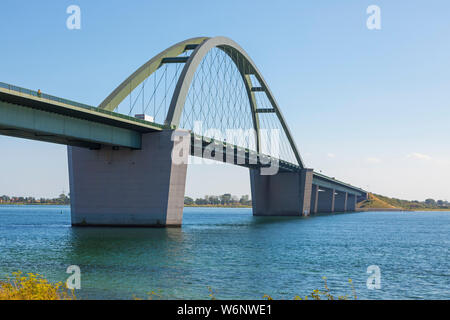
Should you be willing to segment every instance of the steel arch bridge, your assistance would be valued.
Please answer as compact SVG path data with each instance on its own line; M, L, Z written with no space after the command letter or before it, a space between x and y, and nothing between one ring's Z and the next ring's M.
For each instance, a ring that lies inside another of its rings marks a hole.
M187 129L204 139L202 148L211 143L210 138L222 143L227 139L218 139L217 135L224 137L226 130L236 130L234 138L238 138L239 129L253 129L246 135L247 141L226 141L248 150L247 160L253 151L257 152L254 156L256 160L260 157L275 158L282 170L297 170L305 167L297 147L279 107L268 85L254 63L245 51L231 39L223 37L199 37L182 41L163 51L144 64L114 90L98 107L104 110L122 112L129 116L141 110L143 114L148 112L155 122L166 127ZM209 136L195 129L196 120L203 124L202 130L208 132ZM278 141L269 141L269 133L279 133Z
M38 92L0 83L0 134L65 144L69 146L68 151L72 217L72 225L118 225L161 226L181 224L187 162L175 163L172 157L175 151L186 146L185 142L175 142L174 133L188 138L188 152L181 152L184 161L188 154L243 166L250 168L253 208L254 215L308 215L316 212L355 211L357 198L368 195L364 190L314 172L306 167L280 109L267 83L250 57L238 44L226 37L198 37L179 42L158 54L140 67L124 81L96 108Z

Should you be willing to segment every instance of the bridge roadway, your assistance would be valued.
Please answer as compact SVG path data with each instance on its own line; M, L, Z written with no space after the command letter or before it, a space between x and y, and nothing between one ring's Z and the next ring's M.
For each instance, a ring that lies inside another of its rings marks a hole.
M131 150L141 150L143 146L143 138L146 134L167 131L173 131L175 128L143 120L35 91L0 82L0 134L8 136L30 139L66 145L91 150L99 150L107 148L114 150L124 149ZM367 192L362 189L308 169L310 173L311 187L309 205L303 207L305 212L288 214L297 215L321 212L350 211L356 210L356 200L367 197ZM273 180L279 178L259 175L261 168L265 167L270 156L259 153L220 141L214 141L191 133L191 155L203 154L206 147L213 142L223 149L223 162L230 153L230 149L233 154L234 164L249 168L251 173L252 187L253 209L257 211L258 185L266 189L273 187L278 184ZM282 160L275 159L280 168L278 176L288 173L303 171L299 166ZM281 205L287 198L281 197L278 202L274 201L272 205ZM297 179L292 184L292 191L297 192ZM271 215L263 210L259 215ZM282 185L289 185L283 180Z

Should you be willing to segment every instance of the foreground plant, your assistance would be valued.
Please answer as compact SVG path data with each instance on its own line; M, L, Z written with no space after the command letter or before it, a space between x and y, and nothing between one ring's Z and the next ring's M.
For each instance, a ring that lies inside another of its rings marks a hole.
M323 277L325 290L313 290L313 292L309 295L308 295L303 298L299 296L295 296L293 300L346 300L350 299L348 295L342 296L333 296L328 286L326 277ZM350 283L352 289L353 297L356 301L357 299L356 291L355 289L351 278L347 281ZM273 300L273 298L266 294L262 298L268 300Z
M30 273L24 274L21 271L12 273L12 277L8 277L7 281L0 281L0 300L75 300L76 298L73 292L68 290L62 282L55 283L51 283L42 276L42 275Z

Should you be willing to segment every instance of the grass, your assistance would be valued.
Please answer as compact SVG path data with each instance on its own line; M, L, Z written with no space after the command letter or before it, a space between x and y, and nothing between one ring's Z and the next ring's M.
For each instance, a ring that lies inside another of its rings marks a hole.
M76 300L74 293L66 288L61 282L55 283L51 283L42 276L42 275L30 273L24 274L21 271L12 273L12 277L8 277L7 281L0 281L0 300Z
M394 198L390 198L382 195L369 193L369 199L358 203L358 208L363 209L394 209L412 211L450 211L450 207L444 206L431 205L424 202L404 200Z
M373 208L378 209L398 209L401 207L397 207L389 203L385 200L380 199L379 197L371 193L369 193L369 199L358 203L358 208L363 209Z
M442 211L448 211L450 210L450 206L440 206L428 204L424 202L414 201L403 200L395 198L391 198L380 195L375 195L375 196L384 201L396 207L402 208L407 210L426 211L433 211L437 210Z

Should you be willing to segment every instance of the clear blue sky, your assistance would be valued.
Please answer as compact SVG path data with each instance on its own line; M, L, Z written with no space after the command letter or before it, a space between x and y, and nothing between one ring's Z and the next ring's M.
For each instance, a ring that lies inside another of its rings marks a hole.
M149 58L174 43L190 37L223 35L234 39L249 53L268 82L282 109L306 164L327 174L378 193L402 198L423 200L428 197L450 200L450 132L449 128L450 112L450 1L382 1L378 0L328 1L211 1L33 1L3 0L0 10L1 48L0 53L0 80L93 105L97 105L124 79ZM43 196L55 196L68 188L66 147L0 136L0 194ZM248 171L237 167L203 165L189 168L186 194L196 196L229 192L240 195L249 193ZM72 4L80 5L82 15L81 30L67 30L66 25L66 8ZM366 9L371 3L381 7L382 30L366 29Z

